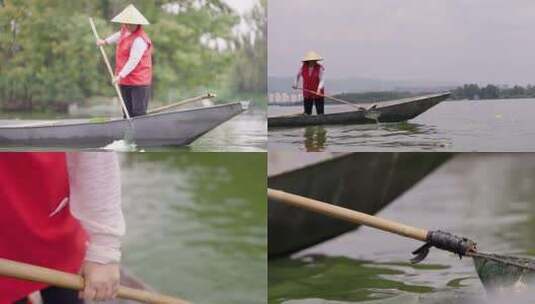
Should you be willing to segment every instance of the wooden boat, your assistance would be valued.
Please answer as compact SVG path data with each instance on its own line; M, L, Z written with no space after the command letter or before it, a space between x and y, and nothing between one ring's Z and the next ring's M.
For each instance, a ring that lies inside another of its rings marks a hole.
M132 118L131 123L125 119L119 118L101 121L96 121L89 119L84 119L53 121L29 121L11 122L7 125L0 126L0 146L5 147L15 146L60 147L103 147L115 141L130 137L138 146L179 146L189 144L207 132L237 115L243 111L242 103L237 102L228 104L197 108L185 109L149 114Z
M450 92L411 98L407 98L398 100L381 102L376 104L357 105L370 110L361 110L332 113L321 115L302 115L304 114L270 117L268 119L268 128L287 127L298 127L315 125L358 124L364 124L392 122L400 122L412 119L433 107L451 96Z
M375 214L451 157L449 153L354 153L350 154L270 152L268 156L268 187L324 201L336 203L337 205L371 214ZM276 202L269 202L268 217L268 258L275 258L285 256L319 243L356 228L356 225L348 223Z

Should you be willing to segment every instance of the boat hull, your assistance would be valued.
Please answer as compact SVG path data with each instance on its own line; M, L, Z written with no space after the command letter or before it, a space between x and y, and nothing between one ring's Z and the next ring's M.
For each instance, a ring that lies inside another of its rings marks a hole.
M131 123L124 119L118 119L102 122L89 122L85 121L67 122L17 126L8 126L0 127L0 145L5 146L64 147L102 147L120 139L131 138L138 146L180 146L189 144L204 134L242 112L243 108L240 103L233 103L223 105L152 114L132 118Z
M379 103L376 108L366 111L354 111L335 113L320 115L296 115L272 117L268 118L268 124L269 128L287 127L297 127L319 125L334 125L341 124L345 125L356 124L366 124L394 122L400 122L412 119L433 107L443 101L450 97L450 93L439 94Z
M268 187L335 204L347 208L371 214L375 214L450 158L452 154L444 153L354 153L334 157L324 161L298 169L281 173L268 177ZM359 226L273 201L269 201L268 214L268 258L283 257L337 236Z

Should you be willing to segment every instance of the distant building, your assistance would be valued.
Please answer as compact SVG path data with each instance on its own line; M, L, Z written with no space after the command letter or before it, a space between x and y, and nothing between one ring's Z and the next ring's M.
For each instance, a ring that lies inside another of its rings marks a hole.
M291 92L272 92L268 94L268 100L269 104L278 105L293 105L301 103L303 99L303 97L301 93Z

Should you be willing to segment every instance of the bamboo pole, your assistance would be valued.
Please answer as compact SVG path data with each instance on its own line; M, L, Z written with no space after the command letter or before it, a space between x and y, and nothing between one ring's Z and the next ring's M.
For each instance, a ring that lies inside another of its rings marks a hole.
M345 208L316 200L278 190L270 189L268 188L267 192L268 198L279 202L305 209L318 213L337 218L350 222L371 227L388 232L394 233L406 237L425 242L427 239L428 232L427 230L414 227L392 221Z
M326 95L310 90L304 88L296 87L294 88L297 89L305 91L316 95L322 97L330 99L334 101L348 105L357 109L361 111L365 111L369 109L356 105L355 104L348 101L343 100L332 96Z
M0 275L12 278L37 282L53 286L76 290L84 290L84 280L81 276L73 274L28 264L13 261L6 259L0 258ZM190 304L187 301L172 297L151 292L122 286L120 286L118 292L118 297L120 298L138 301L143 303L156 304Z
M129 120L131 119L130 114L127 109L122 95L118 84L117 83L113 83L116 92L120 102L122 109L125 114L126 118ZM112 82L114 78L114 74L106 53L103 47L104 46L99 46L100 51L103 57L109 73L112 80ZM90 16L89 21L96 40L98 41L100 38L93 20Z
M157 113L164 111L181 106L185 105L186 104L205 99L211 99L216 97L216 95L211 93L207 93L209 94L194 97L180 101L173 104L168 105L156 108L149 111L148 110L148 114L152 114Z

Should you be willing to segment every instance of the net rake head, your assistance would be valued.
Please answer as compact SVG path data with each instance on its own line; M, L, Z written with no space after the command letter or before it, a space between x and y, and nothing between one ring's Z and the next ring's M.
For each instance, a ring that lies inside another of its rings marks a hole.
M531 284L535 283L535 260L528 258L494 254L490 254L478 252L470 254L473 259L476 271L482 283L487 291L499 291L505 289L511 289L515 291L520 291L527 288Z

